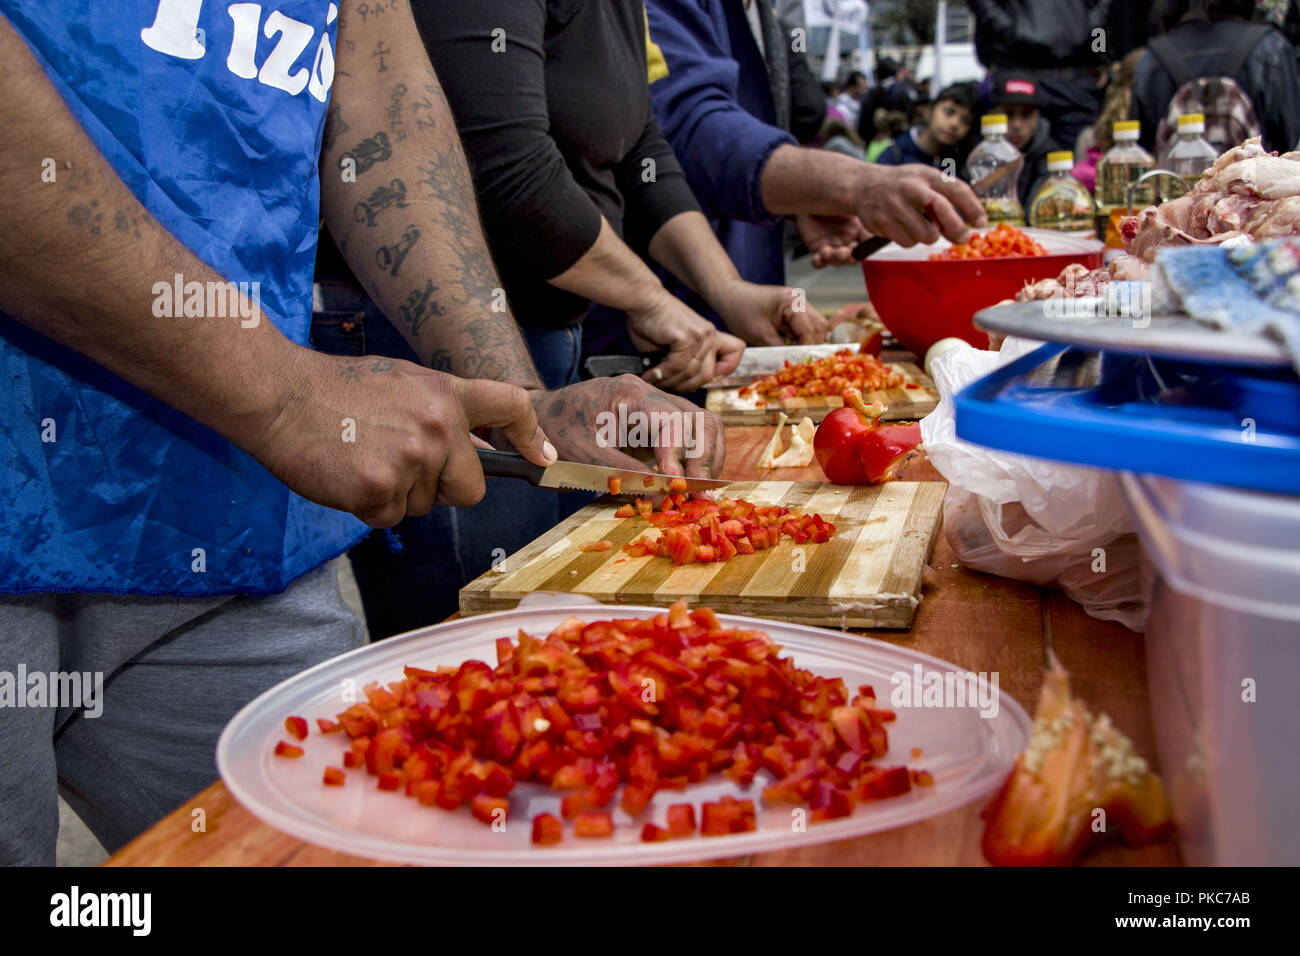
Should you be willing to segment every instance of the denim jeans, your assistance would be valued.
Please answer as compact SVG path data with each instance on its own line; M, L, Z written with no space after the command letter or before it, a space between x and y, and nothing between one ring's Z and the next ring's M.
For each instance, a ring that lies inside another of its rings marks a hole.
M474 508L435 507L428 515L407 518L391 529L375 531L349 552L372 640L436 623L458 610L458 591L491 567L494 560L509 556L588 503L595 495L538 488L516 479L487 478L485 498ZM365 293L347 284L321 283L312 322L312 342L319 351L345 355L382 355L419 362L407 342ZM581 326L558 329L522 328L536 367L548 389L577 382L581 348Z

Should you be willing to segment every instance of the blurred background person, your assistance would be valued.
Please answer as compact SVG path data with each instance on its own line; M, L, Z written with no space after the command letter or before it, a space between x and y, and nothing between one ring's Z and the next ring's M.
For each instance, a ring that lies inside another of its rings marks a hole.
M817 141L823 149L843 154L862 161L866 160L866 146L859 138L855 130L839 119L828 117L817 137Z
M975 122L977 111L977 95L972 85L963 83L953 85L942 90L928 112L926 123L900 133L894 143L880 153L876 160L879 164L896 166L914 163L924 164L958 176L963 176L962 166L964 158L960 153L960 147Z
M906 115L900 111L895 110L891 111L882 107L877 109L873 124L874 135L867 147L865 159L869 162L875 162L881 153L891 146L897 137L908 130L909 126Z
M1131 117L1140 121L1139 143L1157 155L1177 118L1172 112L1204 112L1206 136L1217 148L1227 148L1256 133L1262 134L1264 148L1284 152L1296 148L1300 132L1300 83L1294 46L1272 22L1251 22L1256 12L1256 0L1158 0L1153 10L1153 34L1134 72Z
M1073 143L1081 131L1095 120L1101 104L1099 78L1109 58L1106 32L1110 19L1112 0L968 0L967 4L975 19L975 43L978 59L989 69L992 82L1003 72L1032 76L1039 90L1042 111L1059 141Z
M794 63L788 29L778 21L766 0L647 0L651 40L664 56L663 69L652 74L651 92L657 116L698 198L741 275L755 283L781 282L784 277L783 218L792 216L801 239L813 253L815 266L849 262L852 247L873 232L907 244L936 241L940 233L963 239L969 231L962 220L974 221L984 215L972 192L960 182L944 182L931 171L891 171L825 150L803 149L787 126L792 113L781 81L782 65Z
M854 129L858 127L864 99L868 91L867 77L859 71L853 70L848 74L841 92L833 99L832 104L840 113L845 123Z
M1023 208L1028 209L1031 201L1048 174L1047 153L1060 148L1052 135L1050 121L1041 115L1042 98L1036 81L1028 75L1003 72L992 78L991 88L992 112L1005 114L1008 120L1006 139L1020 151L1025 159L1017 183L1017 193Z

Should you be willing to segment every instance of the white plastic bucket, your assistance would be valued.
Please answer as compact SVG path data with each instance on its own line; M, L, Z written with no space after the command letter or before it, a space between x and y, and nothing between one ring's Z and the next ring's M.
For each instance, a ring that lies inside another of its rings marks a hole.
M1191 865L1300 865L1300 829L1295 822L1300 806L1300 498L1247 492L1150 476L1122 475L1120 482L1155 577L1146 641L1150 705L1162 778L1172 805L1185 862Z

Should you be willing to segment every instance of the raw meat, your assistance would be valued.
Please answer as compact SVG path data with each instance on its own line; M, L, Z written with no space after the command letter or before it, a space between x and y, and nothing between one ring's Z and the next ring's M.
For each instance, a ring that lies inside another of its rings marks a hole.
M1300 150L1281 156L1265 152L1256 137L1220 156L1190 193L1175 200L1146 208L1123 222L1121 230L1127 252L1147 262L1153 262L1160 246L1195 244L1218 244L1237 235L1258 238L1297 234L1297 205L1290 201L1300 196Z

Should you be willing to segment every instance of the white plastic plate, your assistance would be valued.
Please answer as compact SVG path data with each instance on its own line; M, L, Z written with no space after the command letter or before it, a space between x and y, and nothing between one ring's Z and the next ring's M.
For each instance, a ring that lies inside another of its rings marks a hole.
M500 832L473 818L466 805L454 812L421 805L403 793L378 791L375 779L361 769L348 770L344 787L323 786L324 766L340 766L347 746L346 734L320 735L314 720L345 710L345 686L363 701L366 682L401 680L406 664L427 668L479 659L496 666L495 639L524 630L541 637L572 615L589 620L640 617L663 613L663 608L583 604L566 595L562 606L526 607L445 623L378 642L324 662L271 689L243 708L224 730L217 747L218 768L227 787L243 806L269 825L314 844L357 856L410 864L467 865L608 865L653 864L730 857L855 837L914 823L987 796L1002 783L1029 736L1030 721L1024 710L1006 694L995 691L997 716L981 717L979 706L899 708L897 721L888 724L890 750L878 765L905 765L930 771L936 783L894 798L860 803L853 816L795 829L792 804L764 804L760 791L772 778L762 771L747 790L718 774L683 791L660 791L643 814L630 819L611 801L616 833L605 839L578 839L567 820L564 842L547 848L531 844L531 820L537 813L558 811L562 794L536 784L517 784L509 796L510 819ZM882 706L888 706L895 673L963 672L939 659L855 635L740 616L718 615L726 625L765 630L799 666L826 677L843 677L851 695L860 684L873 684ZM699 806L726 793L755 800L757 831L709 837L700 835L661 843L641 843L639 834L645 821L664 825L668 805L686 802ZM311 728L299 760L273 756L276 742L289 737L283 723L287 715L305 716ZM923 750L919 760L909 756L916 746Z

